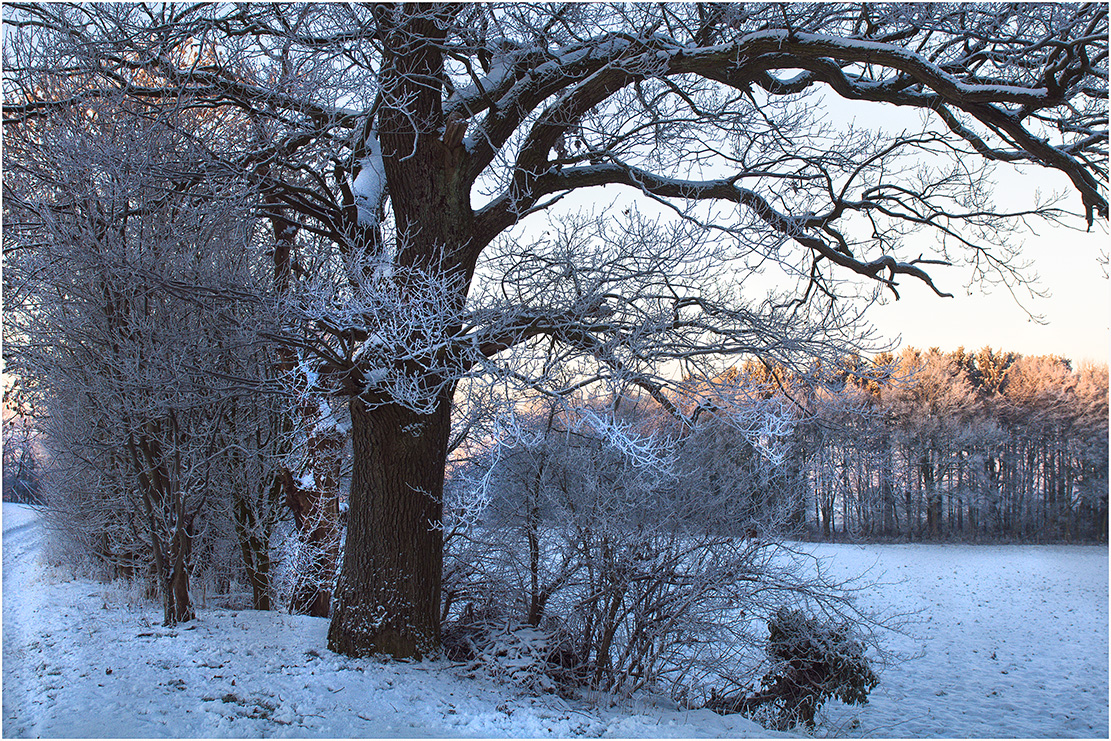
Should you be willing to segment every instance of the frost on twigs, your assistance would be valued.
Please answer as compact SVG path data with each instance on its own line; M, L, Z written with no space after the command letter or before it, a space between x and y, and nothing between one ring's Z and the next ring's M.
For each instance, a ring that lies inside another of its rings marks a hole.
M560 637L557 632L514 622L509 614L499 614L497 607L489 606L480 610L469 609L456 621L444 627L443 642L446 657L452 661L463 662L468 672L481 672L496 679L510 682L532 692L552 692L579 683L584 675L583 668L574 665L573 656L568 646L560 644Z
M350 279L346 285L320 284L311 286L299 296L294 310L304 319L324 330L328 347L321 345L318 354L329 359L336 370L344 370L354 393L370 408L394 403L421 414L431 414L445 390L452 387L462 374L459 353L455 351L457 340L449 332L464 321L457 296L459 279L433 267L397 267L388 256L376 256L346 270Z
M581 686L621 694L649 688L684 698L707 697L724 676L736 685L758 680L764 645L761 626L780 609L804 603L840 619L868 621L853 609L850 597L814 574L781 541L797 515L800 480L787 470L788 452L776 463L746 438L746 431L776 429L781 421L760 406L763 400L752 398L748 427L732 427L718 414L705 414L691 429L643 400L533 399L505 416L453 471L445 490L444 636L449 656L479 664L498 676L528 675L534 689L553 679L562 692Z

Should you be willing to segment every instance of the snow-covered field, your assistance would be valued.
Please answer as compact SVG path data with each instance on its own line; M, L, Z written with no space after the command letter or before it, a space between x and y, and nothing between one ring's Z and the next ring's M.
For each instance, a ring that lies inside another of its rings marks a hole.
M554 696L532 697L443 661L405 664L343 658L325 650L326 620L278 614L203 608L197 621L171 630L160 627L160 611L119 587L78 580L37 562L40 533L33 509L3 504L3 736L136 737L283 737L464 736L766 737L776 735L740 717L721 717L707 711L682 712L664 698L641 698L616 704L564 701ZM1106 548L1019 546L876 546L812 545L832 573L852 575L868 568L887 585L862 597L867 603L901 612L921 610L904 636L888 637L892 650L920 657L886 667L867 707L827 706L819 735L915 737L1108 737L1108 565Z
M872 575L888 584L862 595L861 604L900 611L921 610L905 628L910 635L888 636L890 649L916 658L885 668L867 706L853 707L830 703L825 714L830 734L875 737L1059 737L1108 738L1108 548L1092 546L838 545L812 545L831 575L849 577L873 565Z

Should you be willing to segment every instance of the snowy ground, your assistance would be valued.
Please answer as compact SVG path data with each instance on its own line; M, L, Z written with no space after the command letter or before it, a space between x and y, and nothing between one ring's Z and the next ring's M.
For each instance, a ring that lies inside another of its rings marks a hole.
M30 508L3 504L3 736L138 737L369 737L613 736L618 737L766 737L776 735L736 716L723 718L707 711L683 712L664 699L625 701L612 708L550 696L531 697L447 663L395 664L343 658L324 649L327 621L272 613L203 609L195 622L170 630L160 627L160 610L120 588L79 580L38 564L39 530ZM868 568L887 585L862 597L865 602L899 612L921 611L904 636L889 637L892 650L916 658L886 667L867 707L828 706L818 735L890 737L1108 737L1108 567L1106 548L1025 546L873 546L817 545L813 547L833 574L854 575Z
M202 609L197 620L170 630L160 627L160 611L118 588L73 579L40 565L36 559L40 534L31 509L6 503L3 508L3 737L568 737L577 735L623 737L764 737L776 735L741 717L721 717L709 711L680 711L667 699L624 701L612 709L550 696L532 697L482 677L468 678L464 668L444 662L403 664L347 659L325 650L327 620L271 613Z
M1108 548L1088 546L812 545L832 575L847 577L873 566L873 576L888 584L861 597L862 604L905 612L921 610L907 626L908 635L888 637L891 650L918 657L881 670L881 681L865 707L831 704L825 709L826 734L872 737L1053 737L1108 738Z

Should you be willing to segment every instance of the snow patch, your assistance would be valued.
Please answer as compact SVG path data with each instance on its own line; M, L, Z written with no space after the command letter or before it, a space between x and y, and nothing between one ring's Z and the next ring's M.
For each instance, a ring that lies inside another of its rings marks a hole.
M364 382L367 388L376 388L386 380L390 374L389 368L372 368L365 371L363 375Z
M379 333L371 333L355 352L352 357L352 362L357 363L370 353L377 347L385 346L385 342Z
M379 208L384 198L386 186L386 177L380 143L376 131L372 129L368 133L366 143L368 154L359 161L359 170L351 185L352 194L357 208L359 224L372 227L377 225Z

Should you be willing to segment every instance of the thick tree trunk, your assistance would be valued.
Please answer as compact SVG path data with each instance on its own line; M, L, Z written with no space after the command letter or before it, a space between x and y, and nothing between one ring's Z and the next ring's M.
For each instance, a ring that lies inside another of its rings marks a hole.
M424 657L439 652L442 562L442 494L454 383L427 369L444 358L425 358L411 362L406 369L421 388L438 388L435 412L424 415L390 402L385 393L371 409L361 397L352 398L353 469L343 566L337 584L328 642L331 650L353 656L381 653L398 658ZM463 309L481 244L475 241L467 147L463 145L467 122L445 120L438 81L444 79L445 46L452 12L447 5L375 6L375 19L387 50L380 75L382 105L375 124L396 228L396 280L402 294L424 299L435 284L424 279L450 278L444 320ZM413 337L415 346L433 346L454 332L448 327L440 337ZM380 240L367 239L351 245L353 252L371 253Z
M352 657L383 653L398 658L419 658L435 654L440 646L440 597L442 565L442 500L444 467L450 428L450 394L445 394L432 415L421 415L400 406L388 405L368 409L361 399L353 399L351 406L354 464L346 545L329 635L329 649Z

